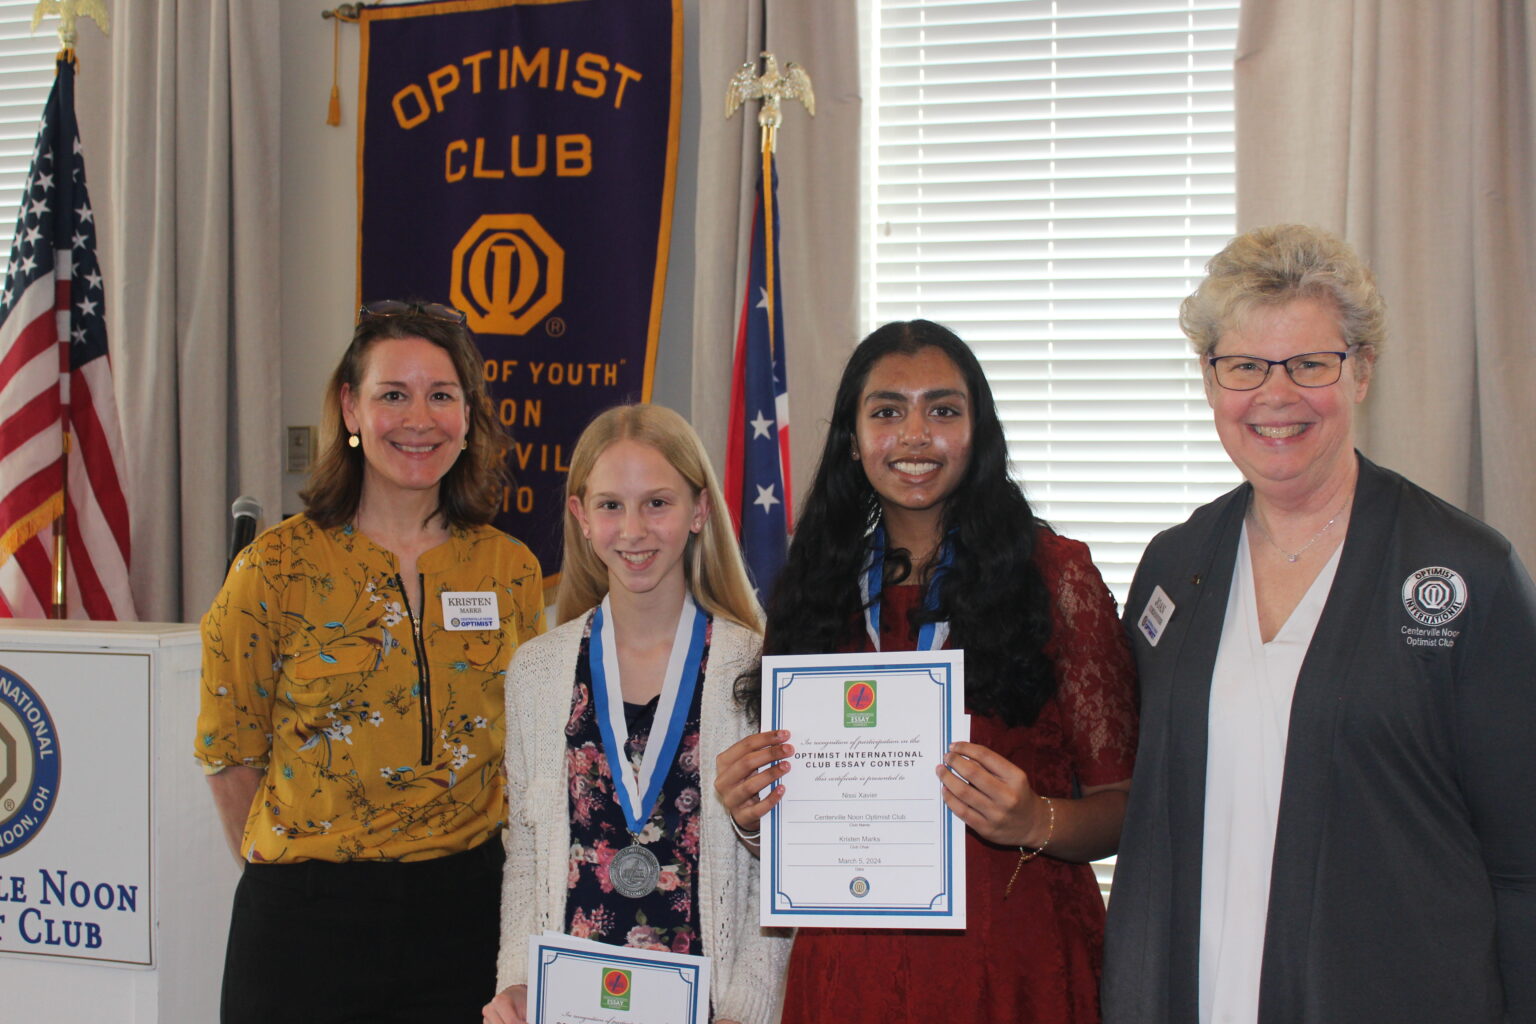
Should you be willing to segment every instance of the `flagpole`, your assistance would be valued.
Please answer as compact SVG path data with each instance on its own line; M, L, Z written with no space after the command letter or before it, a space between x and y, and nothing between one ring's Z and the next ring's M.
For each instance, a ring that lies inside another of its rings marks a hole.
M728 84L726 99L726 114L728 118L746 101L755 99L763 101L759 113L765 256L765 269L770 355L775 344L776 334L775 282L776 260L773 173L773 155L776 150L777 131L782 121L782 101L786 99L799 100L813 116L815 101L811 80L803 68L789 61L781 72L775 55L765 51L758 56L765 66L759 75L757 61L745 62Z
M71 450L69 373L70 367L69 341L66 335L61 335L58 342L60 354L60 374L61 476L60 485L61 505L59 514L52 524L53 543L51 620L65 620L68 616L67 581L68 559L68 487ZM77 61L73 47L76 36L73 19L69 19L67 35L65 23L61 23L59 34L62 47L56 59L57 65L67 63L74 67ZM41 16L42 4L35 19Z
M60 352L61 394L62 478L60 491L63 502L59 515L52 524L54 552L52 571L52 597L50 618L59 620L67 618L67 582L68 483L71 448L68 377L70 370L69 338L67 332L59 338ZM33 12L31 27L34 33L45 16L56 14L61 18L58 33L61 49L56 59L60 63L77 64L74 45L78 37L77 20L82 17L94 20L105 33L110 31L110 17L102 0L40 0Z
M67 618L67 551L68 467L71 448L70 433L66 428L63 432L63 481L60 487L65 506L53 524L54 556L53 567L51 619L60 620ZM67 424L67 404L61 412Z
M734 73L727 89L725 114L729 117L748 100L760 100L760 170L740 324L733 363L725 474L725 503L737 528L744 560L761 599L766 599L785 559L791 525L787 368L781 334L784 327L779 307L778 252L779 247L774 156L784 100L798 100L814 115L814 98L810 78L803 68L790 61L781 68L773 53L762 52L758 61L747 61Z
M765 137L762 147L762 183L765 249L765 270L769 352L773 352L776 339L776 298L775 275L776 268L775 211L776 191L773 186L772 163L774 146L771 137Z

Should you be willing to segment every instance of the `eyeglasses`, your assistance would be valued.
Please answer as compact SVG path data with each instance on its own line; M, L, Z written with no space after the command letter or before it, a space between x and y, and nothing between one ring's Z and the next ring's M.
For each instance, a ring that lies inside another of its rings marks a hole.
M1290 379L1298 386L1309 388L1325 387L1336 383L1341 377L1343 361L1349 356L1347 351L1322 351L1300 354L1281 361L1246 355L1209 356L1207 361L1214 371L1216 382L1225 389L1237 391L1255 390L1266 382L1275 366L1283 366Z
M359 309L357 314L359 320L369 317L422 316L433 319L458 324L466 323L467 314L449 305L434 302L420 303L388 299L364 303Z

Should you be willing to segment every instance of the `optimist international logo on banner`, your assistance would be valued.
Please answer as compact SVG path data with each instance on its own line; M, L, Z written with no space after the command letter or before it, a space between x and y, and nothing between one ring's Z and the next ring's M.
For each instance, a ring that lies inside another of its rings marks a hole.
M454 305L468 314L469 328L480 333L524 335L559 305L563 298L564 251L531 214L487 214L477 219L453 250L451 298Z
M601 1008L611 1010L629 1010L631 993L631 971L611 967L603 973L602 983Z
M876 685L874 680L845 681L844 702L844 728L874 727L876 723Z
M42 828L56 803L60 774L59 742L53 721L40 697L26 681L0 665L0 858L24 847Z

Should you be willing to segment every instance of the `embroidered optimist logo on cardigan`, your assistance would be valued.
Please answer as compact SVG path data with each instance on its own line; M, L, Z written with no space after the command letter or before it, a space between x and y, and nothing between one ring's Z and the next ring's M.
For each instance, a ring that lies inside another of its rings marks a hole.
M9 669L0 666L0 858L13 853L37 835L48 818L57 800L60 776L60 748L54 724L41 698L27 682Z
M1425 626L1442 626L1458 617L1466 607L1468 596L1466 583L1460 574L1446 567L1430 566L1413 572L1405 579L1402 589L1402 599L1405 610L1415 621Z

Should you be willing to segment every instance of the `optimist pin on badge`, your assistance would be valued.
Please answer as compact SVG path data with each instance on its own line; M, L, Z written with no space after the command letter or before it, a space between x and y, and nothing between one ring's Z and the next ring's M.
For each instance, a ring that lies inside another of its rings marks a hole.
M1159 643L1167 624L1175 609L1175 605L1160 586L1156 586L1136 624L1151 646L1155 647Z

